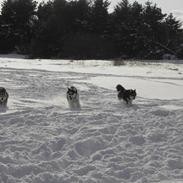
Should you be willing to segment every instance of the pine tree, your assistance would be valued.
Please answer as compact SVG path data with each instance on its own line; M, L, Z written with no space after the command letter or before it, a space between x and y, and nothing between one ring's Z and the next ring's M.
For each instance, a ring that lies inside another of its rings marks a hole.
M108 29L108 22L109 18L108 9L110 2L109 4L108 0L95 0L91 8L90 22L91 24L91 32L95 34L103 35L103 36L107 33Z
M32 32L31 28L32 26L32 22L34 19L35 12L36 6L37 3L35 1L31 0L5 0L2 5L2 20L3 24L7 26L11 36L13 36L12 38L17 49L20 49L20 51L25 51L25 47L30 41Z
M113 26L114 24L113 32L113 36L116 46L116 48L119 54L119 56L125 56L125 57L129 55L131 51L131 45L132 47L131 38L132 28L131 24L132 19L131 18L131 5L128 0L123 0L117 4L112 15L113 19Z
M142 33L144 37L145 41L146 39L144 50L144 56L145 54L147 58L152 59L160 59L163 51L163 47L161 46L165 38L164 39L163 28L164 19L166 16L166 14L163 14L161 8L157 7L157 5L152 3L148 1L145 5L143 9L142 19L143 23L143 29Z
M37 13L38 19L38 20L34 28L35 30L34 36L33 37L31 41L31 57L39 57L48 58L53 55L56 54L58 48L57 47L56 42L58 39L58 26L59 26L56 21L56 17L57 18L54 14L54 6L53 2L49 1L46 3L41 3L38 7Z
M177 19L173 17L173 14L169 14L166 18L165 21L166 25L167 37L167 46L173 47L178 41L180 31L181 25L180 21L176 20Z
M76 1L72 1L69 3L70 7L70 10L73 17L73 25L72 29L74 33L79 32L88 32L89 28L89 17L91 9L90 6L90 2L87 1L89 0L80 0Z

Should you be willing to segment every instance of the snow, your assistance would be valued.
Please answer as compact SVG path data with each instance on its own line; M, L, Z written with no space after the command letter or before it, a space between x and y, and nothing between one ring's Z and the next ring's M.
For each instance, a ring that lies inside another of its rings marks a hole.
M112 61L83 61L28 59L1 56L0 61L0 85L6 88L10 96L7 108L0 111L0 182L5 183L157 183L183 183L183 80L183 63L158 63L136 62L126 62L120 66L115 66ZM119 83L128 88L133 88L137 90L137 98L130 107L118 101L115 86ZM77 86L80 95L81 109L73 110L69 108L66 98L67 87L72 85Z

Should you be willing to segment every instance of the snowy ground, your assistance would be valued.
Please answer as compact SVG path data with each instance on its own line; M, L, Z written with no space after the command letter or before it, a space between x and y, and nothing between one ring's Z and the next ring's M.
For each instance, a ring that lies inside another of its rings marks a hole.
M134 183L183 183L183 64L136 63L114 66L112 61L88 61L32 60L8 58L0 58L0 86L6 87L10 96L7 110L0 113L0 183ZM119 82L127 88L136 88L138 96L131 107L117 101L115 87ZM79 89L81 104L81 110L70 110L65 97L66 87L73 85Z

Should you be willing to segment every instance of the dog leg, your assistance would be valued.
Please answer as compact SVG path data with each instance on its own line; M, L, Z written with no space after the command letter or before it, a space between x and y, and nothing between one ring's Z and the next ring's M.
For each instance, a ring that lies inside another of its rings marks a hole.
M128 103L128 99L127 98L123 98L123 99L126 103L127 105Z

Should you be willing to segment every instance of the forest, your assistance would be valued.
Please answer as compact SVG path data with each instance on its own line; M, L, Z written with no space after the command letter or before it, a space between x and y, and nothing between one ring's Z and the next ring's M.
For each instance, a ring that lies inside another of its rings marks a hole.
M174 58L179 59L183 59L183 31L181 22L174 17L172 13L168 14L163 13L161 7L148 1L144 5L137 2L131 3L127 0L122 0L114 7L112 11L109 11L110 2L107 0L73 0L69 1L63 0L54 0L38 4L35 0L4 0L1 7L0 22L0 54L15 52L21 54L26 54L30 58L45 58L68 59L147 59L156 60L163 59L165 55L170 55Z

